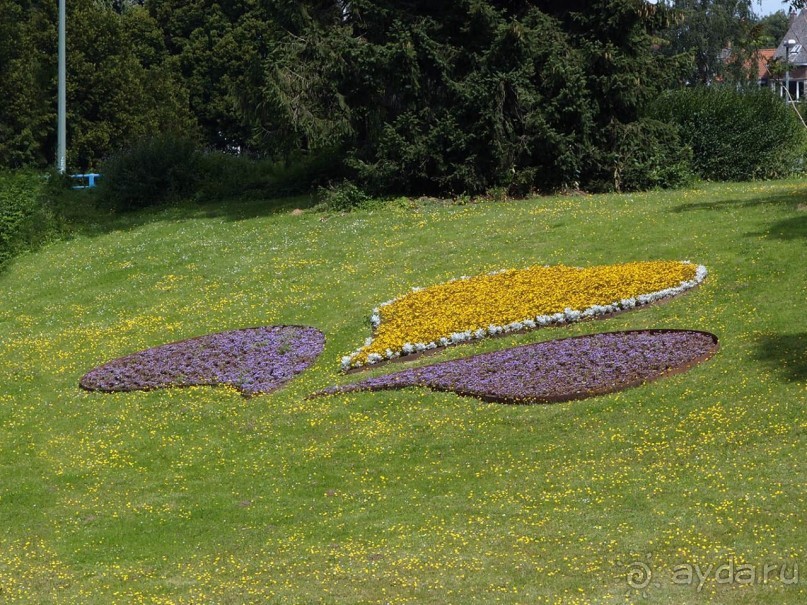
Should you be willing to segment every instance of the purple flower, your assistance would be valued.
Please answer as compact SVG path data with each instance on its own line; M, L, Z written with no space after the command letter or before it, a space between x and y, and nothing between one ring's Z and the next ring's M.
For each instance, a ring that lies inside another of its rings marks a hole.
M90 371L81 378L80 386L86 390L107 392L145 390L177 386L229 384L247 396L274 391L312 364L324 349L325 337L318 329L305 326L270 326L223 332L159 346L111 361Z
M440 391L449 391L490 401L506 403L550 403L584 398L618 391L660 378L671 373L682 372L714 355L718 348L718 338L707 332L680 330L639 330L596 334L537 343L406 370L346 385L330 387L311 396L370 390L394 389L421 386Z

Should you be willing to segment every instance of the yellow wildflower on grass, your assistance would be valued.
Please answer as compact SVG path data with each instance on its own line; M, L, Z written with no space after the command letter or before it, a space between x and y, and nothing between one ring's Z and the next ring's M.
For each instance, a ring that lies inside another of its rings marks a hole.
M706 268L684 261L649 261L581 268L562 266L535 266L519 270L512 269L455 280L411 292L381 305L373 314L374 334L363 347L341 360L345 369L370 364L416 352L501 333L575 321L628 309L675 295L695 286L705 278Z

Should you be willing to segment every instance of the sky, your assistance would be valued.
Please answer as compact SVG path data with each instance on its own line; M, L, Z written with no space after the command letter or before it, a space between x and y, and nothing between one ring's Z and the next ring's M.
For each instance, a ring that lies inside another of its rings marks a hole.
M765 16L776 12L780 10L784 10L787 13L789 9L789 4L780 0L752 0L752 7L755 13L760 16ZM657 0L647 0L651 3L655 4Z
M779 10L783 10L788 11L788 5L782 2L782 0L760 0L752 0L753 11L758 15L763 16L771 14Z

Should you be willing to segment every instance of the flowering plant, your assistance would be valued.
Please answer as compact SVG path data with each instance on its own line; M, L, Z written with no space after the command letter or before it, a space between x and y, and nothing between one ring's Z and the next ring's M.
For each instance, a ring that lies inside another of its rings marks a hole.
M175 386L212 385L227 384L239 390L246 396L274 391L311 365L323 350L325 337L318 329L305 326L268 326L216 333L155 347L113 360L88 372L80 379L80 386L87 390L108 392L146 390Z
M676 372L681 372L713 356L718 348L718 337L708 332L684 330L639 330L595 334L541 342L405 370L344 385L330 387L311 396L362 391L424 387L504 403L546 403L573 400L619 391L651 381Z
M372 364L410 354L493 335L573 322L631 309L679 294L698 285L706 278L706 268L686 261L649 261L580 268L562 266L535 266L520 270L510 269L454 280L426 288L416 288L401 297L383 303L374 309L371 317L374 333L361 348L342 358L342 367L346 370Z

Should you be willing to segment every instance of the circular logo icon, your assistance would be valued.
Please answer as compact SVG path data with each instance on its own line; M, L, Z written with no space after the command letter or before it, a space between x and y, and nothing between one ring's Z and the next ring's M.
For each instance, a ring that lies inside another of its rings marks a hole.
M645 588L650 584L652 577L652 570L646 563L639 561L635 561L630 564L627 574L627 583L631 588L640 590Z

